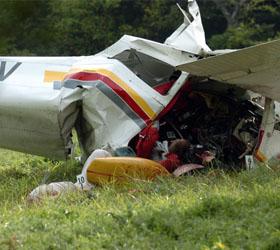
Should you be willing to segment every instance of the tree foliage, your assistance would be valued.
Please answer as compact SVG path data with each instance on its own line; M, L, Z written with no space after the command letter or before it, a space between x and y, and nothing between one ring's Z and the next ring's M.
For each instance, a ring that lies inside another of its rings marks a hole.
M183 18L175 3L186 5L186 0L134 0L47 0L2 0L0 11L0 55L84 55L93 54L112 44L124 34L134 35L162 42L182 23ZM280 27L280 0L198 0L201 9L207 40L211 48L215 49L228 48L240 48L279 37Z
M280 4L279 0L232 0L228 1L222 0L221 1L215 0L210 1L215 2L216 6L223 14L224 20L227 24L226 29L221 33L212 35L209 41L210 46L216 49L219 48L240 48L269 40L278 38L280 29Z

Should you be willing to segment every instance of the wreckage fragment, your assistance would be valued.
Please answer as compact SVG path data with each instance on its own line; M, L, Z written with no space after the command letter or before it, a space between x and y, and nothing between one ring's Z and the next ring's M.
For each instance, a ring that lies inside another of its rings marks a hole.
M30 192L28 196L27 197L27 201L31 203L35 203L39 202L45 197L53 197L55 198L62 194L74 192L80 190L78 186L74 185L72 182L68 182L64 181L65 182L55 182L48 184L44 184L39 186Z
M236 51L211 51L206 42L198 6L195 0L188 0L188 12L182 10L184 22L163 44L136 37L126 35L113 45L94 56L70 57L0 57L0 147L11 149L56 159L66 159L73 151L72 130L76 129L79 142L85 158L98 148L112 150L127 146L138 133L157 120L162 126L161 140L187 139L193 146L187 156L186 163L194 163L200 150L209 151L215 154L216 159L228 165L239 165L247 155L255 155L259 160L266 161L280 154L279 141L279 118L276 126L274 101L267 99L265 109L251 101L249 96L245 97L248 89L280 101L278 56L280 41L275 41ZM169 86L163 93L159 90L164 84Z
M154 161L146 159L135 157L110 157L106 158L100 158L93 160L86 172L87 179L90 183L97 184L102 184L110 182L122 183L131 181L140 180L152 180L158 176L164 176L169 175L169 172L160 164Z

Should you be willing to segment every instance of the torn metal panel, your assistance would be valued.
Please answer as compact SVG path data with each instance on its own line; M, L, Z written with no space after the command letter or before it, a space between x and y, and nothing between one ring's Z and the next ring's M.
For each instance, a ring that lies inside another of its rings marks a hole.
M206 43L204 30L201 19L200 11L196 1L194 0L188 0L188 13L185 11L178 5L179 8L183 14L184 18L184 22L171 36L166 39L165 44L169 45L179 50L188 52L200 55L204 55L211 51L211 50ZM193 18L191 21L189 17Z

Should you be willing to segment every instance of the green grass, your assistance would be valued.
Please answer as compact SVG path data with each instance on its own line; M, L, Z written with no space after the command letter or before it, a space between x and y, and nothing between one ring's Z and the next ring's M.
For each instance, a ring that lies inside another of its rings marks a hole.
M38 157L0 150L0 249L280 249L280 170L276 168L270 170L264 167L248 172L232 173L225 173L219 170L210 170L206 173L177 179L171 178L160 178L154 182L138 182L123 186L109 186L97 188L92 193L73 193L62 196L57 199L47 198L42 203L29 205L26 201L27 194L38 185L45 182L68 180L75 181L75 175L80 172L81 168L76 162L54 162Z

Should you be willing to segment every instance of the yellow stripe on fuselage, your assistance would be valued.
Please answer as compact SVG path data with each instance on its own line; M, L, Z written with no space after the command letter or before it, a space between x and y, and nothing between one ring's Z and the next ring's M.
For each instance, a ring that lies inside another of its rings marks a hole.
M51 71L46 70L44 73L44 82L46 83L56 81L62 81L67 73L67 72Z
M146 101L133 89L126 83L115 74L112 72L106 69L78 69L76 68L69 71L70 74L77 72L78 72L99 73L108 77L126 91L130 96L142 109L148 116L152 121L156 116L157 115Z

